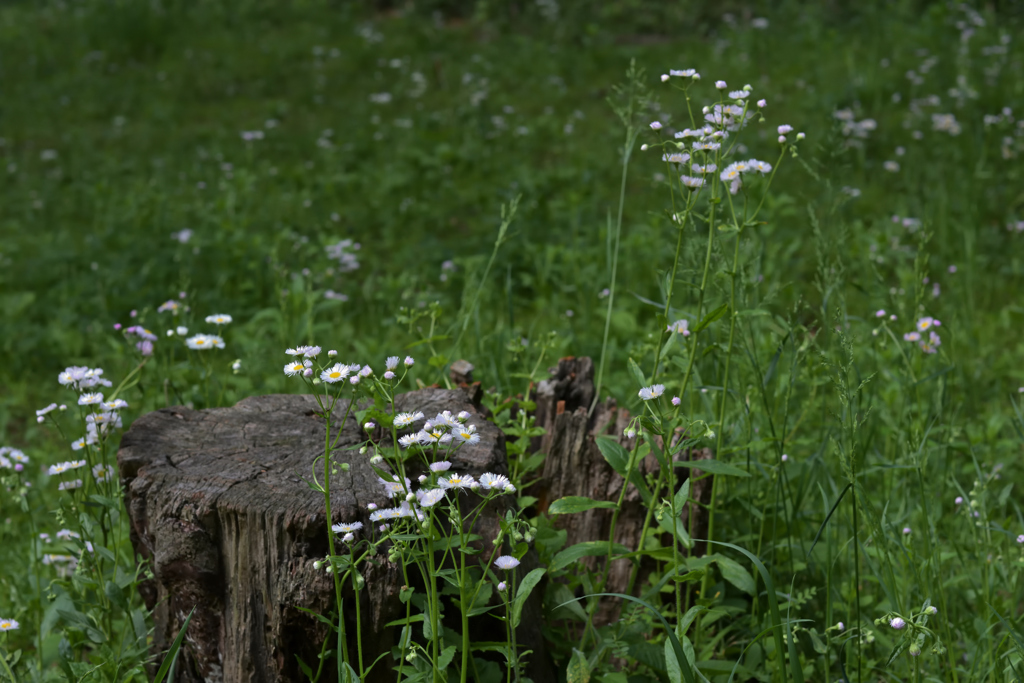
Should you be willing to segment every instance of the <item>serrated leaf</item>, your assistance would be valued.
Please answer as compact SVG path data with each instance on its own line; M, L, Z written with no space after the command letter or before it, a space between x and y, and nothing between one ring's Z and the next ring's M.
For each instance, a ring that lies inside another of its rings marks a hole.
M613 438L606 436L598 436L595 441L603 457L608 463L619 475L624 477L629 463L629 452Z
M589 683L590 677L590 669L585 655L577 649L573 648L573 653L568 665L566 676L567 683Z
M437 671L444 672L450 664L455 654L456 646L452 645L443 649L438 658L437 665Z
M554 501L550 506L548 510L548 514L572 514L582 512L596 508L614 508L618 505L612 501L599 501L581 496L567 496Z

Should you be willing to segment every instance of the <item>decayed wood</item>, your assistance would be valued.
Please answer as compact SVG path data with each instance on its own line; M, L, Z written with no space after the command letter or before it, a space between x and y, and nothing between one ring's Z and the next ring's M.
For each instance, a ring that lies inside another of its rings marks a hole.
M537 491L542 509L555 500L567 496L584 496L599 500L618 501L624 480L605 460L595 442L596 436L607 435L630 451L636 442L623 434L631 415L611 398L596 405L592 414L588 414L595 393L593 362L588 357L562 359L552 371L552 377L539 383L536 390L537 425L548 430L535 446L539 451L547 454ZM613 510L595 509L586 512L559 516L556 526L567 531L567 547L576 543L609 538ZM628 487L616 525L615 541L629 548L638 548L647 509L635 487ZM632 566L626 559L612 563L607 589L622 593L627 587ZM693 514L694 537L704 538L708 519L705 510L691 503L682 510L682 520L686 525ZM707 505L710 498L710 476L694 483L691 489L691 498ZM648 455L637 464L642 475L657 472L659 467L654 455ZM706 450L678 453L676 459L710 459L711 451ZM618 611L612 605L601 611L605 619L612 620ZM590 558L586 561L592 568L602 559ZM680 482L688 476L686 469L679 470ZM703 475L700 470L691 470L695 480ZM703 554L703 546L699 545L690 552Z
M327 555L327 525L322 495L307 487L314 459L324 451L325 426L312 396L278 395L249 398L230 408L195 411L180 406L159 410L137 419L123 437L118 457L135 550L149 561L154 577L140 589L155 618L154 651L164 651L179 630L186 614L195 607L175 679L180 682L287 682L304 680L295 658L296 654L315 668L320 645L327 634L324 626L299 608L327 614L333 601L333 581L322 571L314 571L313 562ZM386 506L388 502L365 456L347 448L365 437L351 415L337 441L335 460L351 466L331 477L332 523L358 520L369 526L367 503ZM376 564L365 565L366 589L360 593L366 662L393 646L395 636L384 624L405 613L397 594L403 582L400 569L379 555ZM494 425L475 415L481 442L461 448L453 459L453 469L478 476L486 471L508 474L503 435ZM397 396L397 410L421 410L429 416L444 410L478 412L464 390L427 389ZM525 611L518 642L533 651L528 675L538 683L554 681L539 630L540 610L537 591ZM477 528L485 540L495 538L499 507L482 516ZM387 655L371 676L372 681L393 680ZM348 608L349 632L354 634L354 609ZM346 408L342 402L334 412L339 423ZM528 554L524 569L537 561Z

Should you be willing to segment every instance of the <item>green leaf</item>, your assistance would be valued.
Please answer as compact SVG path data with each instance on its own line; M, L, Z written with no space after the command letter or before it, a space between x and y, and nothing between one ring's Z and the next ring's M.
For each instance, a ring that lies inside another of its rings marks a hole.
M548 510L548 514L573 514L596 508L614 508L618 505L612 501L599 501L581 496L567 496L554 501L550 506Z
M692 331L692 333L698 333L707 327L712 323L726 315L729 307L728 304L724 304L705 315Z
M556 554L548 568L550 572L555 572L585 557L600 556L606 555L608 551L608 543L604 541L588 541L568 547ZM614 544L612 553L619 554L630 553L629 549L620 544Z
M152 682L155 683L162 683L170 668L177 658L187 629L195 610L194 606L184 621L184 622L179 632L168 651Z
M573 647L573 653L567 668L567 683L589 683L590 677L590 668L588 664L586 655Z
M628 366L629 370L639 387L643 387L647 386L646 378L642 371L637 364L632 358L628 358Z
M716 555L715 559L721 571L723 578L734 586L747 593L753 595L755 591L755 586L753 578L749 572L742 566L734 560L723 555Z
M693 544L689 535L681 519L677 516L674 517L670 514L664 514L661 518L657 520L658 526L664 531L671 534L674 533L680 542L687 548L691 548Z
M537 568L528 573L521 581L517 589L516 595L512 605L511 616L513 629L519 626L522 610L530 594L546 572L546 568Z
M689 498L691 482L689 478L680 486L673 499L674 508L677 513L682 510L688 498Z
M456 646L452 645L443 649L438 658L437 667L437 671L444 672L450 664L454 657L456 649Z
M717 460L709 459L707 460L681 461L675 463L676 467L691 469L699 469L707 473L719 475L743 477L750 477L749 473L739 468Z
M667 673L669 681L678 681L682 680L682 676L679 663L676 657L672 643L668 638L664 642L664 654Z
M595 440L598 447L602 455L611 467L621 476L625 477L626 470L628 466L629 458L629 452L613 438L608 436L599 436Z

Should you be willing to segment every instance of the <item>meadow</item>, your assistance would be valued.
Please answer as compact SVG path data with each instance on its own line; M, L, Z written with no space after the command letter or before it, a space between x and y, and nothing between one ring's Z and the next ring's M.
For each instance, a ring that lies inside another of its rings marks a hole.
M542 590L553 662L568 683L668 681L1024 681L1024 515L1020 502L1024 430L1020 287L1024 281L1024 89L1019 8L1012 4L767 5L553 2L370 6L329 3L78 1L5 4L0 14L0 312L0 483L0 680L150 681L149 621L135 588L147 569L132 556L114 464L119 432L137 416L168 405L225 406L257 394L328 391L335 362L367 380L353 390L386 404L395 391L446 382L452 361L469 359L494 404L523 393L561 355L593 357L600 389L636 414L634 449L606 454L663 519L678 516L691 482L671 466L646 483L629 477L640 456L709 447L717 463L707 540L671 523L628 552L658 564L622 621L592 629L589 618L607 574L564 562L554 515L527 504L508 528L510 564L532 539L547 578L498 589L499 574L461 568L461 590L506 596L506 624L513 620L516 590ZM434 635L402 634L393 665L400 679L491 682L524 678L514 640L504 645L501 667L474 649L468 633L449 645ZM440 529L412 511L394 524L416 527L404 536L337 536L348 548L389 547L393 559L424 567ZM376 465L397 474L412 451L436 462L460 442L455 421L405 451L396 444L403 419L386 410L373 418L392 430L396 446L372 445ZM419 495L395 482L426 517L462 490L439 473ZM323 677L366 678L365 664L332 645ZM463 495L521 495L524 482L514 478ZM332 549L337 583L358 576L355 550L341 563ZM289 374L285 350L317 343L340 357L300 350ZM417 609L436 622L442 605L437 589ZM568 609L562 584L584 607ZM501 423L514 440L524 425Z

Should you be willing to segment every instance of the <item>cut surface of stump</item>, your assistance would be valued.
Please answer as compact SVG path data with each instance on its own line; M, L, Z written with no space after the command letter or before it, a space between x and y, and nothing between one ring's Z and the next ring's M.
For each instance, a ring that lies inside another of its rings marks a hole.
M323 495L307 486L316 458L323 455L326 429L314 397L306 395L272 395L245 399L233 407L197 411L182 407L164 408L137 419L123 436L118 459L135 550L148 561L154 577L140 588L155 617L154 651L166 651L188 613L195 608L177 668L177 682L285 682L305 680L295 656L315 668L328 629L301 608L328 615L334 602L333 579L312 564L328 555L327 528L332 523L360 521L370 527L367 505L392 506L365 456L349 448L365 440L365 433L352 415L340 426L347 404L340 400L334 411L335 428L340 429L333 459L350 465L331 476L332 520L326 519ZM454 456L452 470L478 476L485 472L508 474L503 435L492 423L485 421L463 390L425 389L396 396L396 411L421 411L429 417L444 410L469 411L481 437L480 443L462 446ZM398 596L403 582L401 568L388 562L385 553L363 567L367 587L360 592L364 657L367 664L394 645L394 633L384 625L405 614ZM537 683L553 681L538 628L524 628L518 637L524 648L533 649L529 674ZM475 530L488 540L498 532L497 510L482 516ZM349 587L345 608L350 655L355 659L353 596ZM393 681L388 654L369 676L372 681ZM539 601L534 598L525 609L523 624L539 623ZM315 475L322 484L322 460Z

